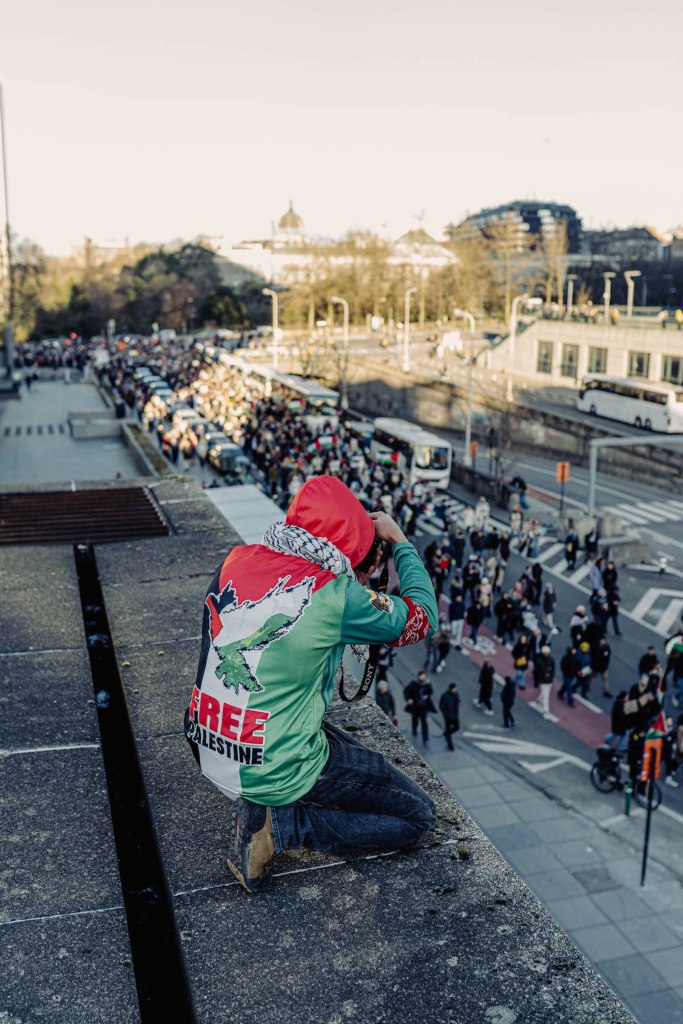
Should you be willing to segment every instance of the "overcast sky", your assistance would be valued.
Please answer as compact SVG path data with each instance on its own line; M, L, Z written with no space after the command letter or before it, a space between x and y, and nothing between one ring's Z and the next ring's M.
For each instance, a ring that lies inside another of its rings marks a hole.
M525 197L573 204L588 226L648 224L667 230L683 222L683 75L681 57L683 5L679 0L572 0L341 0L333 5L329 0L118 0L105 6L85 0L5 0L0 31L0 79L4 87L11 212L15 233L33 238L52 252L65 252L84 238L159 241L205 233L235 239L266 237L291 198L312 234L338 235L355 226L397 235L419 223L440 237L444 225L482 207Z

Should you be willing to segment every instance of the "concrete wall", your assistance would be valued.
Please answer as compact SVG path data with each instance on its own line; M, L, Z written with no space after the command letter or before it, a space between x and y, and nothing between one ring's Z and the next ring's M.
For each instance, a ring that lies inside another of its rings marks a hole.
M464 391L452 385L406 375L397 367L365 359L351 362L349 369L349 399L351 407L371 417L393 415L417 421L435 431L464 433L466 413L466 396ZM512 444L518 449L536 451L567 457L576 464L588 464L588 443L592 438L607 437L610 433L590 424L556 415L528 406L518 406L505 423ZM683 475L683 450L651 447L644 443L633 449L607 449L600 453L599 463L601 467L633 479L651 480L654 465L658 467L662 483L679 490ZM472 434L481 441L485 441L486 429L501 416L501 408L486 404L475 389L473 400Z

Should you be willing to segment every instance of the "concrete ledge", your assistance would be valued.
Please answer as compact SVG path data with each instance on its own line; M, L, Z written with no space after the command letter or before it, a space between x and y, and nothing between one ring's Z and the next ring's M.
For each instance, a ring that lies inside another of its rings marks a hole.
M313 1021L414 1022L435 1021L545 1024L549 1021L579 1024L629 1024L629 1013L460 806L448 794L410 746L370 700L354 706L334 704L330 714L336 725L353 730L362 742L380 751L429 791L438 808L437 826L418 850L390 855L362 854L343 858L305 852L281 855L275 863L276 880L266 895L249 898L226 872L225 857L231 841L233 806L201 777L180 732L175 740L162 736L141 743L141 756L170 883L200 1024L237 1018L243 1024L270 1019L286 1022ZM230 972L224 969L229 949Z
M168 500L178 534L167 541L138 542L119 562L116 549L99 548L103 585L124 686L136 734L144 778L170 889L199 1024L226 1020L296 1022L446 1022L494 1024L629 1024L633 1018L490 842L371 699L356 705L332 704L331 720L383 754L429 791L439 811L436 827L415 851L380 856L362 852L350 857L331 857L303 850L280 856L275 863L276 880L270 890L258 897L247 897L229 873L225 862L232 842L233 805L202 777L182 733L182 719L198 657L201 602L211 573L202 578L197 554L205 547L216 555L216 514L204 494L177 481L154 486L162 505ZM125 591L129 565L143 564L148 543L150 568L165 544L187 544L190 561L164 560L161 581L137 571L135 591Z
M351 706L333 702L331 720L386 756L428 791L437 805L437 824L417 850L380 856L363 852L340 858L300 850L277 858L273 888L259 897L247 897L228 872L225 860L232 841L233 805L202 777L181 730L199 651L203 596L213 571L237 538L198 487L183 480L158 480L153 485L162 506L174 519L175 537L97 546L96 554L116 652L177 925L198 1024L227 1021L329 1024L392 1022L403 1024L633 1024L633 1018L406 740L370 700ZM1 553L11 580L22 581L4 607L12 613L0 656L13 715L4 731L0 801L5 871L0 881L5 901L0 920L0 965L5 981L2 1007L11 1019L52 1021L138 1020L133 972L86 658L82 617L75 594L73 565L63 551L36 547ZM56 597L47 620L34 612L44 601L44 573Z

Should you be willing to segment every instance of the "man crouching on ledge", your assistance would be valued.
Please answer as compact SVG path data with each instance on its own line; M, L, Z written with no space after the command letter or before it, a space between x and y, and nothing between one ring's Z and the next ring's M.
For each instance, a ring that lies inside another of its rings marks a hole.
M197 682L185 718L185 732L204 774L237 805L235 850L228 866L248 893L258 892L270 882L270 862L275 854L298 847L339 854L355 848L394 849L414 842L435 823L435 806L421 788L385 760L324 719L345 645L386 644L395 647L419 642L436 628L438 617L433 587L420 558L395 522L383 512L368 514L350 490L337 478L321 476L309 479L292 502L285 520L268 529L261 543L233 548L212 582L206 598ZM400 599L376 593L365 586L380 562L383 542L393 545L393 559L400 582Z

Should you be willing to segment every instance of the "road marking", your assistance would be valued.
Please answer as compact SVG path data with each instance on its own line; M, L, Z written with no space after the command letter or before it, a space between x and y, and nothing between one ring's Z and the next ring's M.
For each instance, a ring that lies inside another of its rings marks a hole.
M589 700L581 695L577 694L573 694L575 700L595 713L599 714L603 713L602 709L594 704Z
M664 535L654 530L646 528L643 528L641 532L645 535L650 536L655 542L664 546L674 546L682 550L683 550L683 542L677 540L673 538Z
M589 575L592 566L588 562L583 564L580 568L571 573L566 579L566 581L575 585Z
M656 588L652 587L647 590L630 613L633 618L640 619L648 612L659 597L681 598L681 591L662 588Z
M633 512L631 509L625 510L617 506L604 507L604 510L620 518L633 525L644 525L651 521L649 517L645 517L639 513Z
M662 814L672 819L679 823L683 824L683 815L680 814L661 804L658 809Z
M526 769L532 774L536 774L561 765L566 763L566 759L561 755L550 761L532 763L519 760L518 764Z
M524 757L544 757L558 763L568 763L589 771L592 765L569 753L563 753L559 755L556 748L524 740L517 740L505 734L483 733L470 730L462 732L462 737L472 739L475 745L484 752L509 754ZM544 765L549 766L547 760Z
M624 812L612 816L602 821L598 822L599 827L604 828L608 828L614 825L627 821L631 818L639 817L643 816L645 812L636 806L632 806L630 814L627 816Z
M671 521L679 521L683 516L683 514L680 509L678 511L674 511L668 508L662 503L657 503L657 515L661 516Z
M553 557L560 552L564 550L564 543L553 543L548 547L541 551L536 560L540 562L545 562Z
M669 633L683 610L683 599L677 599L670 602L667 608L662 614L657 622L656 627L663 634Z

